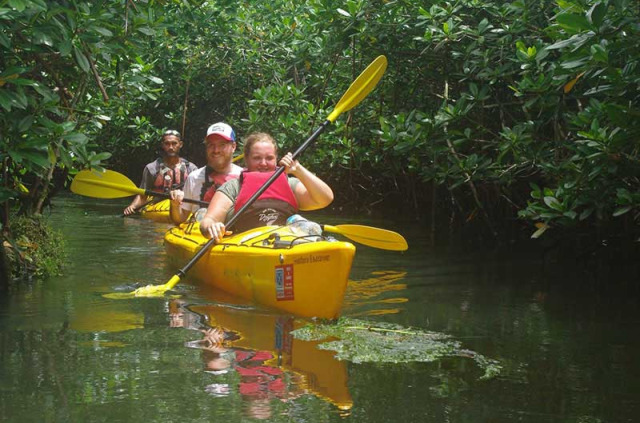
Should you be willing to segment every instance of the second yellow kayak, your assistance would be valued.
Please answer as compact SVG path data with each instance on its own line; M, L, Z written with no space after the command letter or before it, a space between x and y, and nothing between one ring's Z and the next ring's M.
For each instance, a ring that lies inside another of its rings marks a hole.
M140 215L144 218L152 220L159 223L171 223L170 214L170 199L164 199L157 202L145 205L140 211Z

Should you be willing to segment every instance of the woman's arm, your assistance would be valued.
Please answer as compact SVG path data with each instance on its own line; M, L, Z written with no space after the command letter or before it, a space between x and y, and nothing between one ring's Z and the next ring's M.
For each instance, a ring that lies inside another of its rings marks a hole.
M332 190L327 184L300 164L297 160L293 160L290 152L281 159L280 164L285 166L287 173L292 175L299 179L301 183L295 187L294 191L300 210L314 210L323 208L327 206L333 201L334 197Z
M219 242L226 232L224 223L227 213L233 205L232 200L227 195L217 190L208 206L206 214L200 222L200 230L203 235L208 238L214 238Z

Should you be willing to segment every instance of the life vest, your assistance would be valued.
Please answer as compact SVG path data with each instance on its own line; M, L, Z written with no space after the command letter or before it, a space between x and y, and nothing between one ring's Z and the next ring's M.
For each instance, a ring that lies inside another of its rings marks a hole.
M205 175L205 180L202 186L200 194L200 199L203 201L209 202L212 198L218 188L223 184L231 179L235 179L240 176L236 174L221 174L216 172L208 166L206 166Z
M184 182L189 173L189 163L186 159L181 158L177 166L172 168L166 165L162 159L158 158L156 167L158 171L155 178L153 190L157 192L168 192L176 187L181 186Z
M255 202L248 207L238 219L231 229L237 232L245 231L259 226L276 225L284 225L287 218L298 211L298 205L296 197L289 184L287 175L282 173L259 197ZM238 212L254 193L258 191L273 174L273 172L243 172L240 176L240 190L233 209Z

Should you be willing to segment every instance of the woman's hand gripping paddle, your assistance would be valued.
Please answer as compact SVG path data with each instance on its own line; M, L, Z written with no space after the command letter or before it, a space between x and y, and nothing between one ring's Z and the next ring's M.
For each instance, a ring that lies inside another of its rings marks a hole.
M379 56L363 71L344 94L327 119L292 155L294 160L325 130L327 126L334 122L340 114L353 108L373 90L385 72L387 65L386 56ZM116 293L104 294L105 297L119 299L126 298L152 296L162 296L167 291L173 288L189 270L215 243L215 239L212 238L195 254L193 258L166 283L162 285L149 285L137 289L130 293ZM284 167L280 167L244 205L227 223L226 227L230 229L237 219L271 184L284 171Z

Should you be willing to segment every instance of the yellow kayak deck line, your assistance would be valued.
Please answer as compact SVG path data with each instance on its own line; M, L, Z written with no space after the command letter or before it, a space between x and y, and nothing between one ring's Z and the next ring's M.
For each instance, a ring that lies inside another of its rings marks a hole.
M280 310L297 316L333 319L339 317L356 248L352 243L321 237L300 237L294 234L286 227L266 226L226 237L195 264L190 273L194 278L239 297L267 307ZM164 243L169 259L179 264L189 261L208 239L200 234L198 223L186 223L171 229L165 234Z

